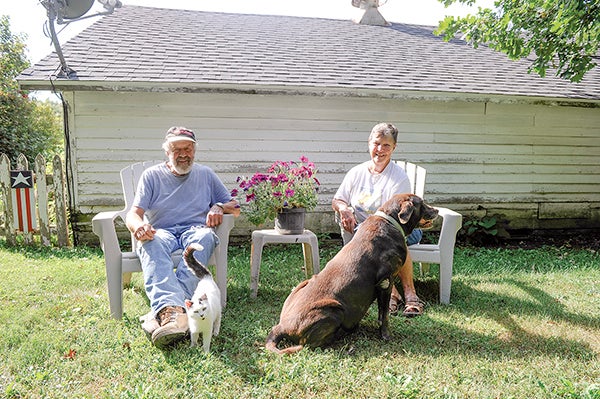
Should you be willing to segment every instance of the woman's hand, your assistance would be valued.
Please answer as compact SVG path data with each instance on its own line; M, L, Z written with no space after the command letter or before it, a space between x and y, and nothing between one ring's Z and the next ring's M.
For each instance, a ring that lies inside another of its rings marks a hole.
M353 209L350 207L346 207L346 208L339 211L340 219L341 226L347 231L350 233L353 233L356 226L356 218L355 220Z
M334 210L338 212L339 218L339 222L343 229L349 232L349 233L353 233L355 228L357 224L354 214L354 209L342 200L338 199L334 199L332 202L332 206Z

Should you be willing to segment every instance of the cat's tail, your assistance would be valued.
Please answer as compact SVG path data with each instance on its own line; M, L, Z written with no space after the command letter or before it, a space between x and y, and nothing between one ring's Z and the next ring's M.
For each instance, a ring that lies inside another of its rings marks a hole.
M281 349L278 348L278 344L285 338L289 338L288 334L282 331L281 325L279 324L273 327L266 340L265 348L272 352L276 353L280 355L288 354L292 354L298 352L303 349L304 345L299 345L291 346Z
M203 246L197 243L191 243L185 250L183 253L183 258L186 265L199 279L211 274L209 270L193 256L193 252L203 250L204 248Z

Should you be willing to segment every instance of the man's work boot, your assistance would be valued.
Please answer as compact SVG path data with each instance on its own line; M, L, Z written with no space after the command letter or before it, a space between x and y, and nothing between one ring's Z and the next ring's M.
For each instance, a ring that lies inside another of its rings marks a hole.
M159 348L167 348L172 344L182 339L187 335L188 329L188 320L184 308L176 306L167 306L159 311L157 318L160 326L152 333L152 341L155 346Z
M150 341L152 340L152 335L156 329L158 329L160 326L157 320L152 311L151 311L144 315L139 317L139 320L142 328L145 333Z

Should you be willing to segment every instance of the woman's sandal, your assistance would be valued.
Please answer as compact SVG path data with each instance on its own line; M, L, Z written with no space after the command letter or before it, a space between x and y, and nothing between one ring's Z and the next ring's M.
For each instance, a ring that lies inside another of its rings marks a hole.
M391 296L389 306L389 314L392 315L392 316L397 314L399 310L400 304L402 302L400 298L393 296Z
M406 317L413 317L422 315L424 310L425 304L424 302L419 299L415 300L413 300L405 302L405 306L402 314Z

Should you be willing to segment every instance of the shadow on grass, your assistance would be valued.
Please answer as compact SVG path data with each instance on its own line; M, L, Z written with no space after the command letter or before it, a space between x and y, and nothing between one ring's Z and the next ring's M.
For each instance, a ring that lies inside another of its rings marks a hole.
M557 356L568 358L593 357L597 355L591 347L584 343L554 336L547 336L522 328L516 320L520 316L534 316L546 321L540 323L554 323L562 321L585 328L600 329L600 322L598 318L589 317L566 311L563 306L557 305L556 299L542 290L513 279L500 279L498 283L509 284L530 294L530 301L478 290L459 282L455 282L453 303L449 306L437 304L438 281L432 279L416 281L417 291L428 304L424 316L411 319L397 316L391 318L392 340L386 343L379 338L376 317L376 306L373 305L357 331L331 346L334 351L350 346L349 353L376 356L391 352L434 354L455 353L459 351L483 357L507 357L522 358L525 354L529 356ZM251 339L253 346L262 346L270 328L278 322L281 307L290 289L262 287L256 300L250 300L248 289L233 290L232 297L248 299L242 302L228 304L227 319L234 320L241 318L251 319L251 323L243 322L237 326L253 326L251 331L236 331L235 335L242 339ZM504 331L498 335L480 333L461 327L473 315L502 326ZM456 323L444 322L428 317L427 311L438 312L446 309L456 317ZM540 332L550 326L540 325ZM476 303L468 300L474 297L478 298Z
M328 348L314 350L308 349L295 356L311 356L326 353L342 358L347 357L369 358L384 357L394 354L432 357L461 355L484 359L520 359L539 356L556 357L567 359L593 359L599 355L587 342L566 338L564 333L554 333L553 324L563 322L589 330L591 334L599 334L600 319L570 311L549 293L518 278L506 277L481 277L488 283L511 287L510 292L519 292L520 296L505 295L474 288L475 284L466 283L458 279L453 279L451 305L438 305L438 279L434 278L417 278L415 284L418 294L427 304L424 316L410 319L399 316L391 317L392 340L384 341L379 338L376 310L374 304L356 332L344 337ZM260 379L265 361L264 342L269 331L278 321L282 305L292 288L303 279L301 247L296 254L282 253L279 247L264 251L258 298L250 298L249 281L250 277L248 248L241 250L238 256L230 256L230 274L228 288L228 303L223 315L221 333L212 340L211 355L245 381L253 383ZM173 351L164 353L166 361L183 370L187 364L203 354L182 344ZM540 325L538 330L521 324L538 318ZM143 334L135 316L127 320ZM477 319L477 326L473 327L473 319Z
M499 278L496 283L509 285L528 294L529 300L478 290L461 282L454 282L453 303L447 307L438 303L438 281L434 279L419 280L415 282L418 294L428 303L424 316L412 319L396 316L391 318L392 341L386 342L379 338L376 309L374 304L357 331L331 346L336 351L350 346L348 353L358 354L360 347L364 348L363 356L377 356L391 352L438 354L462 352L486 358L503 357L521 358L525 356L558 356L562 358L592 358L598 355L587 343L542 333L552 329L553 324L563 322L589 329L600 329L600 318L586 316L568 311L553 296L542 290L515 279ZM264 310L268 309L273 325L277 323L281 306L289 290L263 288L255 304ZM476 332L462 327L464 321L474 315L488 323L495 323L503 327L501 334ZM439 321L428 317L427 312L435 308L436 312L447 310L456 316L456 323ZM521 327L517 319L522 316L532 316L540 319L539 331ZM256 340L262 343L270 326L263 336L256 336ZM470 302L469 298L478 298Z
M524 300L509 296L477 290L460 282L453 283L453 303L447 308L457 323L430 319L427 315L427 308L423 317L414 319L392 318L393 340L380 346L379 353L399 351L407 353L415 353L440 355L460 352L484 358L511 358L518 359L528 356L545 356L578 359L585 358L592 359L598 355L591 346L583 342L555 336L549 332L553 325L562 321L588 329L600 329L600 319L566 311L564 306L558 305L556 299L542 290L510 278L505 279L499 278L494 282L514 286L515 290L522 290L528 293L530 299ZM461 328L465 321L476 316L485 323L496 324L502 326L501 333L481 333L465 328ZM437 281L429 280L424 282L416 281L417 291L429 304L437 295ZM539 329L523 328L517 319L522 316L532 316L540 319ZM429 307L437 312L444 310L445 306L435 303ZM372 336L376 336L376 326L368 326ZM477 297L476 301L468 300Z
M417 281L418 292L429 301L424 316L408 319L401 316L392 317L390 321L392 340L386 341L380 340L377 322L376 305L372 307L355 332L344 337L327 348L307 349L298 354L282 358L281 362L315 361L314 357L363 359L384 358L387 365L393 367L397 357L408 358L414 357L434 359L444 357L460 359L473 358L489 361L522 361L527 358L541 357L591 361L599 355L588 344L552 334L544 320L561 320L598 332L599 320L569 312L556 306L554 298L541 290L526 285L519 281L502 280L502 284L511 283L518 289L528 290L533 294L529 300L521 300L478 290L459 282L454 285L455 292L452 305L441 305L429 300L437 297L438 284L436 280L429 279L424 281ZM264 345L265 339L272 326L278 322L281 306L289 292L288 288L261 287L257 299L250 299L250 289L238 286L231 289L231 299L224 313L221 333L212 339L211 356L245 382L251 385L261 380L265 373L265 362L279 361L276 355L265 352ZM165 361L185 372L186 365L197 361L203 353L188 348L186 344L180 346L174 351L164 353ZM503 328L490 328L490 333L473 330L468 320L475 317L484 323L497 324ZM532 315L541 319L539 330L522 328L519 317ZM480 297L480 303L490 303L485 309L468 299L474 296ZM435 317L446 310L451 317Z

